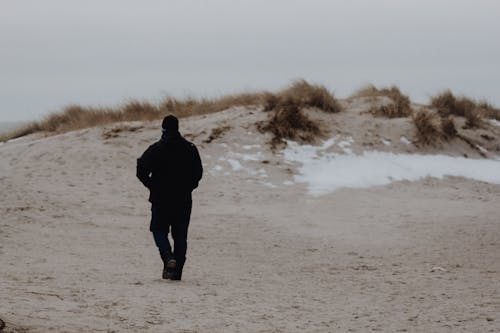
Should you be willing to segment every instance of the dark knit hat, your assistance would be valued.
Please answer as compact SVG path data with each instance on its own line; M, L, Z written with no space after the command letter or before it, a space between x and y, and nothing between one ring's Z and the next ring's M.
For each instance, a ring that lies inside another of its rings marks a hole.
M179 126L178 121L178 120L175 116L171 115L167 115L163 120L162 124L162 128L166 131L178 131Z

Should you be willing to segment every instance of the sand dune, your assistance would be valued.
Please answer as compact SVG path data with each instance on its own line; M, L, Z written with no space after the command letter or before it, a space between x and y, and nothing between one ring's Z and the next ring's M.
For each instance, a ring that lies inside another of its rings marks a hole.
M259 133L255 125L269 116L258 110L236 108L206 116L186 118L181 121L182 132L199 146L206 174L195 194L184 280L178 283L161 280L161 263L148 229L149 211L146 191L135 178L135 160L159 135L159 122L125 123L73 132L51 137L29 136L0 146L0 216L0 315L10 331L49 332L401 332L499 332L500 323L500 185L495 184L499 171L488 182L461 177L459 173L437 179L423 175L414 179L397 178L379 185L360 188L338 187L313 195L301 161L288 159L285 151L271 152L268 143L270 136ZM311 111L310 116L321 121L335 141L316 156L352 156L374 151L390 154L435 154L494 162L499 153L500 128L493 124L483 131L496 138L482 143L488 159L459 139L439 149L416 146L409 119L383 119L368 115L362 99L345 102L349 111L333 115ZM230 129L220 137L208 143L212 129L229 125ZM479 139L482 132L468 134Z

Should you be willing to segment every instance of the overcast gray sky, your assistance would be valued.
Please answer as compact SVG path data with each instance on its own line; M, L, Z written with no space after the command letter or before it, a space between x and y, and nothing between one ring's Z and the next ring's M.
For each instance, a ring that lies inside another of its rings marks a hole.
M354 0L348 1L322 0L91 0L81 1L59 0L0 0L0 121L36 119L69 103L89 105L113 105L132 98L158 100L167 94L182 97L186 95L213 96L246 90L278 89L287 85L292 79L303 78L325 85L340 97L345 97L361 86L370 83L381 85L397 84L416 101L427 101L429 96L444 88L500 104L500 0Z

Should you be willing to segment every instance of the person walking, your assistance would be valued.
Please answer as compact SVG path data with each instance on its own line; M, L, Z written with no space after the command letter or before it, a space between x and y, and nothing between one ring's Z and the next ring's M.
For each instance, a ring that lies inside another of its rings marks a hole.
M187 238L192 206L192 191L197 188L203 173L203 168L199 153L195 145L184 138L179 132L178 119L172 115L163 118L161 139L150 146L137 161L137 177L150 191L149 201L151 202L151 218L150 227L155 243L159 250L163 265L162 279L181 280L183 268L186 261ZM168 237L170 231L173 239L173 252Z

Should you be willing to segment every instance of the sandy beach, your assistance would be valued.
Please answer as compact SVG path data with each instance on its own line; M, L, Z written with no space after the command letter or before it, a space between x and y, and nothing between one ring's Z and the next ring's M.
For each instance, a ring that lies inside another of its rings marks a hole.
M315 146L332 139L321 151L310 148L312 162L326 156L330 161L374 151L383 153L436 156L474 160L487 171L464 177L460 168L451 176L429 176L410 170L415 179L385 177L381 185L370 185L377 175L370 175L357 186L331 184L315 193L314 181L308 179L301 145L290 143L287 148L273 153L268 145L269 135L260 133L255 125L269 116L258 109L235 108L210 115L181 119L181 132L199 147L205 171L200 187L193 194L194 205L189 233L188 257L182 282L161 280L161 262L148 228L150 215L147 193L135 176L136 158L160 136L160 121L123 123L76 131L49 137L33 135L0 145L0 316L7 324L6 332L433 332L500 332L500 184L500 170L482 163L498 163L500 128L493 124L471 136L485 134L496 137L481 144L487 157L458 140L437 148L427 148L414 144L414 131L408 119L382 119L366 114L366 104L361 100L343 101L348 111L334 115L310 111L311 118L320 119L330 134ZM209 141L213 128L230 127L221 136ZM337 163L326 172L329 176L343 175ZM391 167L408 169L399 159ZM352 167L353 180L363 179ZM488 181L477 179L489 171Z

